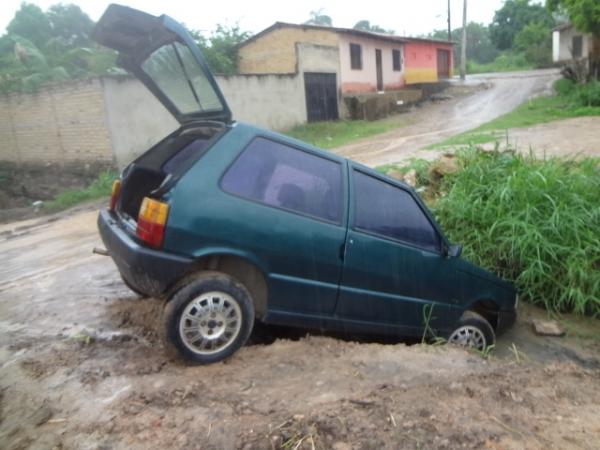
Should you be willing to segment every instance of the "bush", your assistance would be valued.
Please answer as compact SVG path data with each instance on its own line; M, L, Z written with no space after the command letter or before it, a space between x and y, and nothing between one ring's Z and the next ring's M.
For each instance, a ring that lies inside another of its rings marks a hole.
M560 96L568 96L574 91L575 85L573 81L568 79L563 78L555 81L553 85L554 91Z
M582 106L600 106L600 82L594 81L577 87L576 96L578 103Z
M555 159L541 160L511 152L484 152L471 148L458 153L461 170L444 178L438 192L448 192L434 204L435 214L451 240L464 244L466 258L516 283L523 299L542 305L552 311L570 311L594 315L600 314L600 167L598 160L588 159L578 162Z
M472 74L494 72L514 71L532 69L534 66L532 62L527 60L523 53L506 52L499 55L493 62L485 64L479 64L473 61L466 61L466 69L467 73Z

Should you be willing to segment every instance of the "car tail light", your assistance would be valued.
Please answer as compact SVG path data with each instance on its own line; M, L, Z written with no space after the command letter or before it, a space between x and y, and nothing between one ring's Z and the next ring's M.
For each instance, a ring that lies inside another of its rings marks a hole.
M138 217L136 233L141 240L150 246L155 247L160 247L163 241L165 225L167 220L169 206L165 203L146 197L142 201Z
M112 186L110 200L109 205L109 209L114 212L119 197L121 185L121 181L119 180L114 180Z

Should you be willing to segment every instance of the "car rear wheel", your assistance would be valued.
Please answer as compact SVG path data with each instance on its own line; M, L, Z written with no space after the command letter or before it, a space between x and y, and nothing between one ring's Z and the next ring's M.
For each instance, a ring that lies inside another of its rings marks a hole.
M220 361L230 356L244 344L251 333L254 321L254 310L252 300L246 288L240 283L228 275L217 272L204 272L181 287L170 299L164 309L165 344L170 353L196 363L205 364Z
M485 318L475 312L467 311L462 316L453 332L448 336L448 342L460 346L475 349L479 351L484 351L491 346L495 344L495 336L493 328Z

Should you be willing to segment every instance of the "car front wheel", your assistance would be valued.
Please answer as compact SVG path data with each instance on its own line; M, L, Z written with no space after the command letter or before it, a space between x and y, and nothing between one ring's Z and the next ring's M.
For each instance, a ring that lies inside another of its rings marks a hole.
M230 356L244 344L251 333L254 321L254 309L250 295L244 286L226 274L215 272L205 272L194 278L178 290L167 303L164 310L165 343L170 353L199 364L207 364L220 361Z
M462 316L453 332L448 336L448 342L452 344L475 349L479 351L484 351L491 346L495 344L495 334L493 329L489 322L482 316L472 311L467 311Z

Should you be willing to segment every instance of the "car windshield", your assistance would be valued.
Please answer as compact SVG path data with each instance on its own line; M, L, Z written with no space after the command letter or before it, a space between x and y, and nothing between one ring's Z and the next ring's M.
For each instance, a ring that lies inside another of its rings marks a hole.
M174 42L163 46L154 51L142 64L142 69L153 81L156 85L182 114L191 114L201 112L216 112L225 110L205 73L188 47L178 42Z

